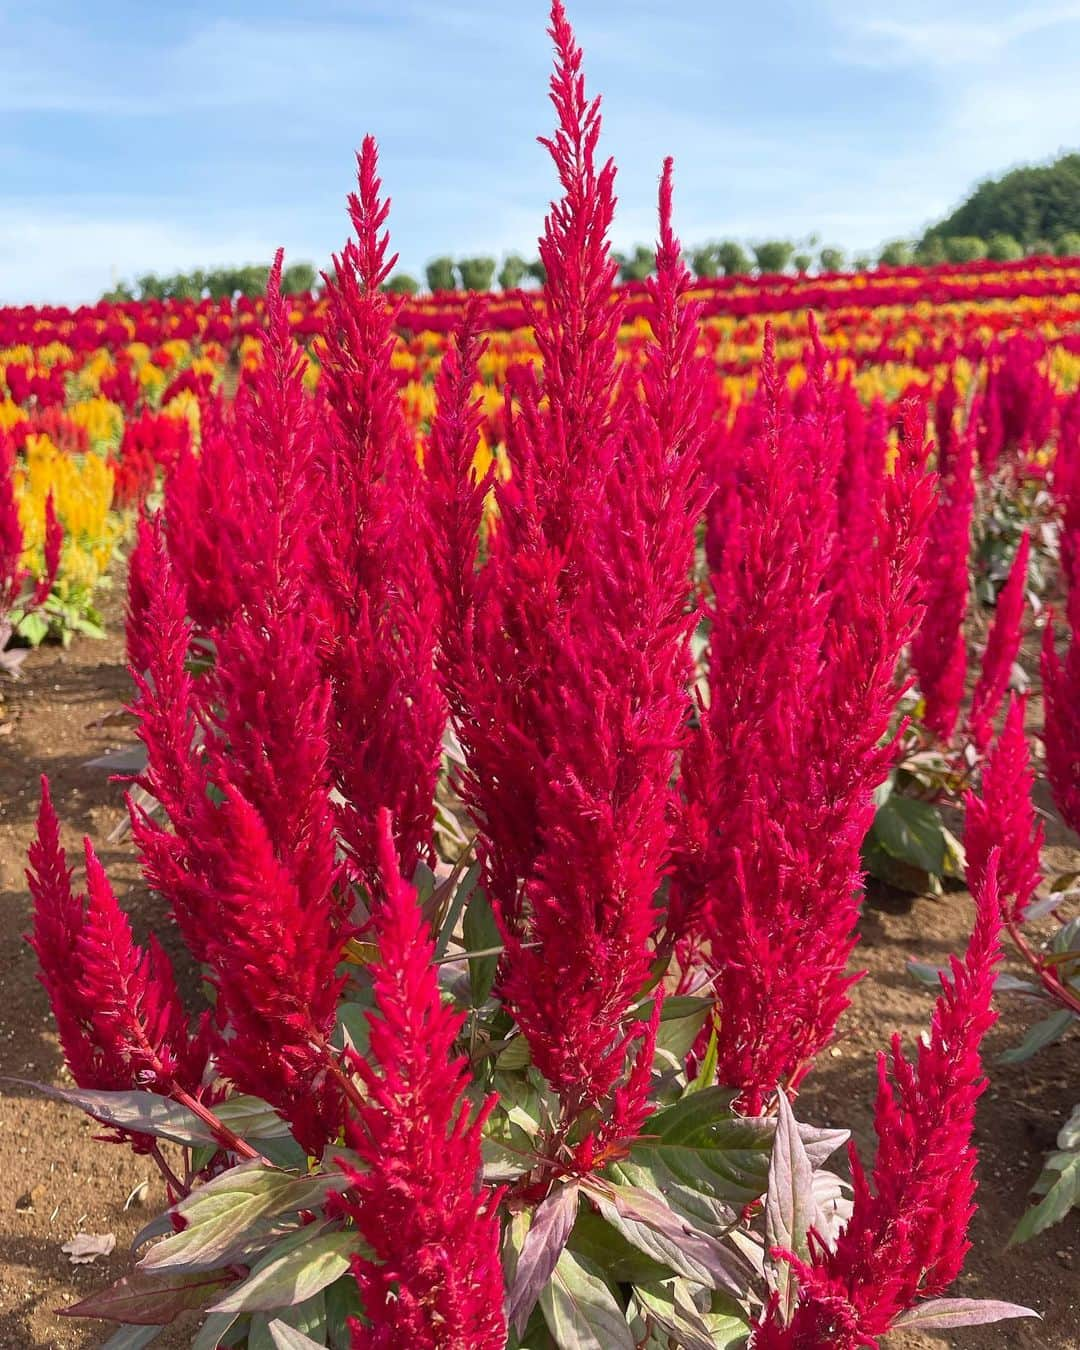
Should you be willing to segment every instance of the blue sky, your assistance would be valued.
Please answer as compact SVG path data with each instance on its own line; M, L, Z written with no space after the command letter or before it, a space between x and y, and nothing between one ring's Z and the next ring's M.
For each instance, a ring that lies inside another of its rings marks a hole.
M417 273L432 254L532 252L555 181L535 136L550 126L545 0L166 0L50 0L49 5L0 0L0 302L92 300L118 276L267 259L279 243L291 257L323 263L344 237L355 150L367 130L380 139L384 182L393 200L392 233L404 267ZM619 164L616 244L652 239L656 176L664 154L676 155L677 222L684 240L820 235L823 241L858 250L918 229L953 205L978 178L1018 162L1044 159L1080 141L1080 0L906 0L761 0L753 5L716 0L570 0L592 90L604 93L605 148Z

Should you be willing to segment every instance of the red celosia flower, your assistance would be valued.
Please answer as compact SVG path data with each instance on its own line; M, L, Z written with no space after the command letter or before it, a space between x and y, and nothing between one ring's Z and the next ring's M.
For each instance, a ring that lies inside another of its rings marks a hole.
M425 445L424 470L433 577L440 601L439 669L451 706L461 709L460 678L474 615L477 555L484 498L490 487L494 466L479 480L472 470L482 419L482 403L475 396L479 359L487 345L478 337L482 316L481 301L470 296L459 327L442 361L435 382L436 409Z
M1064 820L1075 832L1080 832L1080 641L1077 637L1077 628L1072 624L1069 645L1063 661L1056 652L1053 613L1048 612L1041 658L1044 705L1044 729L1042 735L1045 748L1047 775L1056 805ZM1073 597L1080 592L1071 590L1068 609L1080 611L1080 603L1074 603Z
M1001 733L983 766L981 794L965 793L965 844L967 881L973 894L985 890L987 869L992 851L997 853L997 888L1007 921L1020 924L1041 877L1040 854L1044 833L1041 823L1037 823L1031 796L1035 778L1024 728L1026 699L1012 696Z
M968 564L974 492L972 473L973 441L971 428L960 437L949 478L944 481L930 526L930 534L924 557L923 579L924 619L911 644L911 656L925 704L923 719L927 727L943 741L949 741L955 727L964 690L966 670L966 651L963 627L969 592Z
M689 599L694 523L703 505L698 468L704 431L705 369L693 354L697 315L683 300L690 284L671 229L670 167L661 183L658 275L651 294L654 338L638 393L631 369L617 374L615 337L621 311L609 296L615 270L606 239L613 208L613 168L595 166L600 112L585 96L580 55L561 3L555 3L550 30L558 52L551 90L559 127L548 145L565 194L550 210L540 248L549 283L535 325L543 362L541 383L522 380L508 433L513 477L496 488L500 517L478 580L459 731L469 767L464 791L479 825L478 851L507 949L499 976L502 995L528 1040L534 1061L560 1095L567 1129L589 1106L633 1124L640 1105L616 1096L631 1051L637 1066L625 1088L644 1093L652 1045L628 1014L648 975L658 889L668 863L670 783L687 716ZM579 1155L585 1159L615 1142L601 1129Z
M51 488L46 499L45 514L45 532L43 554L44 570L36 585L29 604L30 608L36 608L43 604L50 594L58 573L63 539L63 530L56 514L53 494Z
M382 199L375 142L367 136L358 157L358 191L348 201L356 238L348 241L327 281L328 323L322 371L328 410L321 501L332 508L325 515L318 563L324 593L325 649L333 686L332 768L343 800L339 822L342 838L359 878L376 890L374 821L380 807L391 810L403 864L409 873L430 850L435 791L446 711L433 666L438 607L424 543L430 536L424 522L424 501L414 444L406 426L393 367L395 305L381 288L397 258L387 257L389 201Z
M683 758L680 856L671 887L669 922L676 936L698 938L720 1007L718 1081L739 1089L744 1110L758 1111L778 1083L797 1084L830 1036L847 1001L847 960L852 947L861 877L860 847L873 815L872 792L886 774L891 750L885 738L898 695L895 674L899 653L918 622L917 579L932 491L914 406L910 409L894 473L881 478L868 532L839 528L834 486L843 444L834 388L820 363L800 416L777 380L770 337L764 361L761 431L749 437L736 464L737 488L728 496L726 546L713 559L708 705L701 710L700 727Z
M206 677L205 705L197 702L185 663L187 631L179 614L179 594L161 557L147 614L158 623L159 649L151 657L146 677L138 676L140 731L149 751L148 769L138 782L164 805L172 831L137 810L132 816L147 878L169 901L191 950L206 964L218 992L218 1022L229 1029L217 1052L222 1069L244 1090L263 1097L284 1113L312 1153L337 1133L341 1110L340 1095L326 1079L327 1041L334 1024L339 983L334 972L348 931L334 860L334 816L330 798L327 731L329 695L306 615L253 610L220 635L215 669Z
M219 1066L238 1086L265 1098L289 1119L299 1140L314 1154L340 1130L343 1100L327 1063L340 983L334 972L350 926L337 865L329 747L331 692L318 641L321 632L311 548L315 521L316 428L279 289L280 254L271 273L264 361L235 418L234 438L253 538L229 541L237 566L236 606L212 616L213 665L196 681L186 667L192 631L184 616L186 596L165 553L160 530L146 524L141 531L130 597L133 656L146 666L135 673L141 736L148 748L148 765L138 784L164 806L171 831L140 810L132 813L147 879L168 899L193 953L206 964L218 992Z
M371 1042L367 1054L350 1058L366 1090L364 1103L348 1126L348 1139L367 1167L362 1171L343 1161L341 1165L354 1184L341 1203L370 1251L352 1259L366 1320L353 1323L352 1344L360 1350L394 1350L407 1346L420 1350L502 1350L506 1337L499 1246L498 1195L481 1186L480 1132L491 1101L472 1118L466 1090L469 1081L464 1058L453 1054L453 1043L464 1019L442 1003L433 960L434 946L418 905L415 890L401 877L388 814L382 812L377 827L381 891L372 926L380 955L372 968L375 1012L368 1015Z
M20 593L25 576L21 563L24 541L14 489L14 446L6 434L0 430L0 623L14 605Z
M969 720L969 731L976 750L982 754L991 740L993 720L1001 704L1020 645L1031 537L1024 531L1008 578L999 595L993 624L989 634L980 674L973 694Z
M995 859L992 854L976 893L977 921L964 961L952 958L952 979L943 978L927 1041L920 1043L914 1063L904 1056L897 1036L890 1057L879 1057L879 1088L875 1116L878 1145L872 1187L855 1148L851 1149L855 1201L852 1216L833 1248L812 1232L810 1264L793 1261L798 1281L798 1298L791 1321L785 1326L775 1297L767 1306L752 1337L755 1350L850 1350L875 1344L902 1311L944 1292L957 1276L970 1245L965 1236L974 1210L976 1152L971 1142L977 1100L984 1087L979 1052L981 1039L994 1020L991 1003L1000 924Z
M29 852L28 882L34 901L34 928L29 940L39 960L39 977L49 996L67 1064L80 1087L114 1090L138 1087L168 1095L177 1087L193 1095L199 1092L208 1049L204 1026L193 1039L188 1033L188 1018L178 996L169 960L153 937L145 952L134 944L128 920L120 908L90 843L86 841L87 896L75 896L47 781L43 778L37 834ZM145 1149L153 1140L121 1134Z

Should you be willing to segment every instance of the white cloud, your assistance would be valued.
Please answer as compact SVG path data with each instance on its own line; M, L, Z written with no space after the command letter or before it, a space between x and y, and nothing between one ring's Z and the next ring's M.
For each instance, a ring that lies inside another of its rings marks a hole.
M127 214L121 207L108 215L79 210L6 204L0 207L0 303L90 303L118 280L151 271L166 273L200 266L269 260L278 242L256 232L223 230L212 224L201 228ZM295 257L310 257L308 251L288 250Z
M1007 0L1004 12L991 3L952 5L944 17L940 4L907 4L902 18L896 17L896 7L877 3L853 5L847 0L839 0L831 6L835 22L846 40L840 55L851 62L877 68L914 64L949 69L984 65L1002 58L1019 40L1080 21L1080 4L1075 0L1022 6Z

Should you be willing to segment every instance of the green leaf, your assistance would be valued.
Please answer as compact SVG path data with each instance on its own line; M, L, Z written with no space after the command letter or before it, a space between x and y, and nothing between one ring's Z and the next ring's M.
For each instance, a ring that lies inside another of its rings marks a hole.
M514 1036L498 1054L496 1061L499 1071L511 1072L523 1069L531 1063L531 1054L528 1041L522 1033Z
M463 935L467 951L483 951L499 945L502 939L488 898L483 889L477 888L472 892L463 922ZM482 957L469 958L470 985L473 1007L480 1007L488 998L496 973L499 959L497 955Z
M735 1252L724 1246L712 1235L702 1232L672 1210L663 1195L656 1191L613 1184L598 1178L588 1178L583 1183L590 1198L608 1224L633 1245L662 1265L700 1285L721 1289L740 1296L748 1285L752 1274Z
M691 1050L714 1007L713 1001L697 998L686 1000L680 999L664 1000L656 1040L657 1053L668 1060L675 1069L682 1070L687 1055ZM681 1008L668 1011L667 1002L682 1004Z
M716 1085L687 1096L651 1116L642 1126L642 1136L631 1148L630 1157L608 1168L611 1179L660 1192L674 1211L705 1232L724 1233L735 1222L742 1207L765 1194L775 1122L768 1118L735 1116L730 1109L733 1093ZM800 1125L799 1133L813 1166L818 1168L847 1140L847 1132Z
M331 1042L340 1050L349 1045L361 1055L366 1055L370 1037L370 1023L368 1014L374 1003L346 1000L338 1005L337 1021Z
M684 1282L674 1280L661 1284L635 1286L634 1297L644 1315L650 1316L682 1350L723 1350L743 1343L749 1332L748 1324L740 1318L726 1313L703 1312L696 1307Z
M434 956L437 961L445 955L463 909L476 888L481 872L481 865L475 862L455 883L452 897L436 941Z
M47 638L50 628L49 620L37 611L28 614L19 622L13 624L17 629L18 634L32 647L37 647Z
M1022 1243L1060 1221L1075 1207L1080 1205L1080 1152L1069 1156L1057 1179L1040 1202L1026 1211L1009 1238L1008 1246Z
M652 1284L671 1277L674 1273L670 1268L657 1262L632 1244L589 1207L582 1206L568 1244L569 1248L582 1257L613 1283Z
M813 1186L813 1169L800 1136L798 1126L783 1088L778 1090L778 1113L769 1169L766 1199L766 1250L776 1247L784 1249L805 1261L809 1260L808 1234L817 1214ZM777 1293L784 1322L790 1321L797 1295L797 1278L790 1262L782 1258L772 1262L770 1284Z
M190 1147L204 1144L219 1147L213 1134L203 1122L186 1108L164 1097L144 1091L114 1091L83 1089L66 1089L19 1078L6 1078L0 1080L32 1088L52 1098L78 1107L100 1123L150 1135Z
M90 1317L145 1326L162 1326L172 1322L182 1312L205 1307L216 1294L234 1282L235 1276L229 1271L218 1270L193 1274L174 1272L158 1275L136 1271L105 1289L97 1291L78 1303L59 1310L62 1316Z
M579 1187L576 1182L554 1188L537 1208L517 1256L513 1278L507 1290L507 1320L521 1335L542 1291L546 1286L566 1245L577 1216L579 1201Z
M549 1329L560 1350L635 1350L633 1335L614 1292L598 1272L570 1250L563 1250L550 1281L540 1296L541 1307Z
M246 1141L287 1138L291 1137L289 1125L268 1103L254 1096L239 1093L214 1106L214 1114L225 1124Z
M316 1341L301 1331L290 1326L283 1319L273 1319L267 1324L267 1329L271 1338L273 1350L322 1350L322 1342Z
M1028 1031L1019 1045L1003 1052L999 1056L999 1062L1016 1064L1028 1060L1040 1050L1059 1040L1076 1020L1076 1016L1069 1009L1060 1009L1034 1025Z
M139 1262L139 1269L149 1271L182 1268L189 1269L224 1263L243 1250L253 1236L265 1243L266 1231L262 1222L305 1209L319 1210L330 1194L347 1189L348 1179L340 1172L300 1177L251 1161L232 1168L199 1187L173 1207L176 1214L186 1220L187 1227L151 1247Z
M867 874L895 889L914 895L941 894L942 890L940 879L925 871L893 857L881 846L871 830L862 844L862 863Z
M349 1319L358 1317L362 1311L362 1305L357 1284L350 1274L328 1287L325 1292L328 1344L335 1350L351 1350L352 1336L348 1323Z
M876 812L872 828L875 839L892 858L934 875L942 875L946 866L947 844L940 814L932 804L893 793Z
M282 1328L307 1338L311 1343L321 1347L325 1345L326 1319L325 1301L321 1292L302 1303L273 1315L266 1312L258 1312L252 1315L246 1350L276 1350L280 1342L278 1337ZM278 1336L272 1331L271 1327L279 1328Z
M367 1249L354 1230L315 1233L308 1238L306 1229L286 1240L287 1244L279 1244L263 1255L243 1283L230 1290L224 1298L214 1305L212 1311L237 1313L288 1307L308 1300L344 1275L349 1270L352 1254Z
M690 1081L686 1088L684 1096L698 1093L712 1085L716 1075L716 1068L718 1060L718 1038L715 1023L712 1029L707 1046L706 1053L699 1066L697 1077Z
M771 1134L730 1112L732 1093L717 1086L687 1096L651 1116L642 1127L642 1138L633 1145L628 1158L608 1169L614 1180L663 1194L674 1211L705 1231L723 1231L736 1220L740 1208L763 1195L766 1181Z
M948 1329L964 1326L992 1324L1002 1320L1017 1318L1040 1318L1040 1314L1025 1306L987 1299L951 1298L938 1298L919 1304L898 1316L892 1323L893 1329L914 1328L921 1331Z

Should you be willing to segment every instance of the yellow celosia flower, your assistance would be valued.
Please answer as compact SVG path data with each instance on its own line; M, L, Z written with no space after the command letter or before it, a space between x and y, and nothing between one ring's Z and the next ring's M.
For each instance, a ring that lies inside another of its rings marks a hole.
M85 428L91 446L114 448L119 445L123 435L124 417L122 408L118 404L99 395L71 404L67 410L67 415L74 424Z

